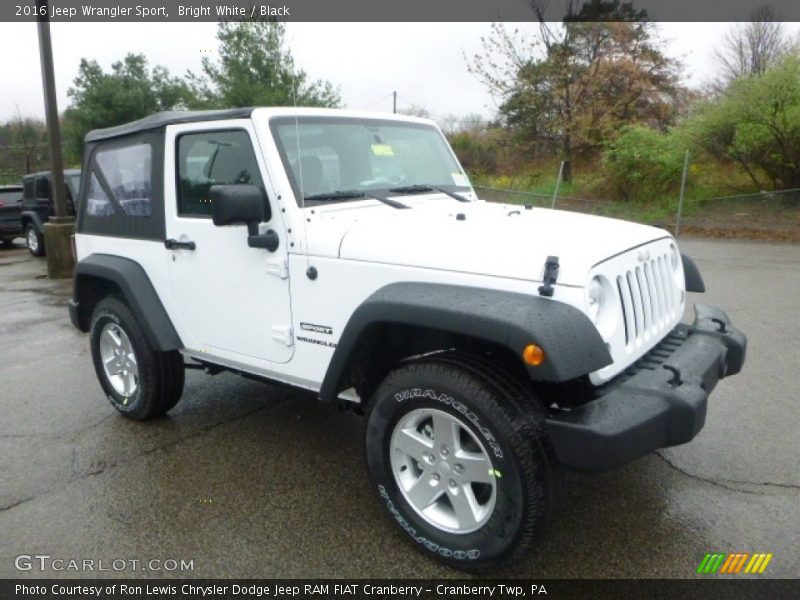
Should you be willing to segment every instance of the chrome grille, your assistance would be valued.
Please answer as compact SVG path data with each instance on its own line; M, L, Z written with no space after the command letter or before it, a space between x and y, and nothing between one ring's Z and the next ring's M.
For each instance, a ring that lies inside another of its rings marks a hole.
M678 290L669 263L668 254L663 254L653 258L647 259L633 269L627 270L616 277L616 286L618 291L625 332L625 344L629 347L637 342L642 342L662 332L674 322L676 310L681 306L677 296Z

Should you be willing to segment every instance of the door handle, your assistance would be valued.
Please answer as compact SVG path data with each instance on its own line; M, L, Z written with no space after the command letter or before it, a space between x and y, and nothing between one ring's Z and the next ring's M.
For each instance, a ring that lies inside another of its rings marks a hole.
M191 241L180 241L173 239L166 239L164 244L167 249L174 250L182 249L187 250L195 250L196 246L195 242Z

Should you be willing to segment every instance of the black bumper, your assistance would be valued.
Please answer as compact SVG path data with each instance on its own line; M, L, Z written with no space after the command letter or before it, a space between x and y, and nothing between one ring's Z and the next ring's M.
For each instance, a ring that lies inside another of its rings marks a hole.
M732 326L729 318L721 309L699 303L695 307L696 317L693 325L679 325L658 345L633 367L605 386L600 397L570 411L555 415L547 420L547 428L559 462L566 468L584 471L602 471L616 468L647 454L658 448L682 444L692 440L704 425L708 396L721 378L738 373L743 366L746 352L746 337Z
M19 237L21 237L23 233L19 222L11 224L7 223L0 223L0 236L5 237L13 235Z

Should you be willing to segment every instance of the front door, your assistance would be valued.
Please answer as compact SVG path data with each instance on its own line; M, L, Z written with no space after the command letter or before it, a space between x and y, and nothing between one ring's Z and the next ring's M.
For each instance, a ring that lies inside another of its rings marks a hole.
M288 362L293 354L288 275L284 267L287 258L286 237L280 213L270 201L274 196L250 120L233 120L215 124L188 124L168 127L166 137L165 170L168 174L174 166L175 178L165 178L166 238L181 243L173 249L164 248L169 264L172 311L177 312L180 325L179 332L187 349L247 365L268 367L263 361L282 363ZM277 252L248 247L246 225L216 227L211 220L212 206L208 191L214 184L251 184L263 188L266 200L265 220L259 230L274 229L282 240ZM186 242L193 242L193 249L188 248Z

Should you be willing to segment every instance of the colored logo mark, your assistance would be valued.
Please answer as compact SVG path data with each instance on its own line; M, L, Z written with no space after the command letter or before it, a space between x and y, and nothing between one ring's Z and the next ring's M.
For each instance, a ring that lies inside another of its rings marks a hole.
M697 574L762 574L773 557L773 553L733 553L729 554L723 553L707 553L696 570Z

